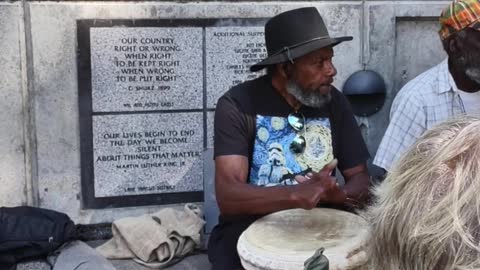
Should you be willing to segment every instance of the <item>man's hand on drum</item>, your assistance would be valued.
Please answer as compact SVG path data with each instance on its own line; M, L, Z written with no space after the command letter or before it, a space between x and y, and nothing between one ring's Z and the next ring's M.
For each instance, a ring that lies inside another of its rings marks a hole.
M311 172L303 176L297 176L295 179L299 184L294 187L298 190L295 193L301 208L306 209L311 209L317 206L318 203L324 203L343 204L346 199L346 194L338 185L335 177L332 176L332 173L335 169L338 161L335 159L318 172Z

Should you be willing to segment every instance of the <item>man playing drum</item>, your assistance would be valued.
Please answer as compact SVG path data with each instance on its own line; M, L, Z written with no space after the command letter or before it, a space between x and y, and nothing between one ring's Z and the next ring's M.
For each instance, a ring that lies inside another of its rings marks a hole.
M369 154L349 105L343 94L331 85L337 72L332 62L334 52L333 47L344 41L351 41L352 37L331 38L323 21L316 8L311 7L288 11L271 18L264 27L268 57L250 68L252 72L267 68L267 74L257 79L243 83L234 87L219 99L215 115L215 139L214 150L216 171L215 178L217 200L220 210L219 224L212 231L209 242L209 257L214 270L242 269L236 248L239 236L250 224L263 215L291 208L311 209L319 205L347 209L360 208L368 197L369 177L366 164ZM337 184L334 172L337 165L346 182L342 187Z

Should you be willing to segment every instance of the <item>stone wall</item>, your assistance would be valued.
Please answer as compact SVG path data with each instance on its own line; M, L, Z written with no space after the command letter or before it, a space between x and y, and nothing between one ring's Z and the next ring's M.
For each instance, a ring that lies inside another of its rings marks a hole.
M28 124L23 122L26 120L26 102L24 98L24 85L25 73L22 67L25 68L23 61L25 61L24 52L22 52L25 37L21 29L21 24L22 9L20 3L14 3L8 4L2 3L0 6L0 31L2 34L0 41L0 66L2 71L0 74L0 106L2 110L0 117L0 122L2 126L0 130L0 181L1 185L0 192L0 204L6 206L25 205L28 201L27 194L28 180L28 176L25 151L26 145L25 130Z
M388 122L388 114L393 98L402 85L421 72L441 61L444 56L437 34L437 17L448 1L317 1L299 2L295 1L261 2L164 2L157 1L135 2L44 2L13 2L0 5L0 30L2 34L0 60L3 71L0 75L0 102L4 112L0 118L3 125L0 131L0 181L0 205L9 206L26 204L49 208L68 213L76 222L87 223L108 222L120 217L152 212L169 205L137 206L133 203L127 207L109 207L108 202L100 207L86 207L82 185L82 144L79 104L79 77L83 73L79 68L79 53L84 40L78 40L78 21L110 23L123 20L134 26L136 21L169 20L228 20L243 20L239 27L246 26L245 22L268 18L280 12L299 7L316 6L324 18L332 36L351 35L354 39L335 48L334 62L339 72L334 84L340 89L350 74L365 67L382 75L387 85L387 101L379 113L358 119L370 151L374 155ZM216 218L213 200L212 119L216 98L228 89L220 87L209 87L216 78L214 68L207 65L207 69L200 70L204 75L202 98L192 102L198 102L199 123L204 126L199 141L203 154L198 159L196 170L204 181L207 216L210 222ZM232 62L240 55L226 53L224 63ZM218 44L209 45L205 40L206 51L221 48ZM203 67L192 66L192 72ZM221 81L219 85L229 84Z

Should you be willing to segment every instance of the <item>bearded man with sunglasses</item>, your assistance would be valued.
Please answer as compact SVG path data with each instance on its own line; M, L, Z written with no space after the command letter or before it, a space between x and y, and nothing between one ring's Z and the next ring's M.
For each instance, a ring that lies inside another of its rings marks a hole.
M242 269L236 248L239 236L250 224L263 215L283 210L295 208L311 209L317 206L332 207L351 210L363 206L368 197L369 177L366 164L369 154L347 100L341 93L331 85L337 72L332 62L334 46L353 37L331 38L317 9L312 7L288 11L271 18L264 27L268 57L250 68L252 72L267 68L267 75L234 87L218 100L215 116L215 141L214 145L216 198L221 212L218 225L213 229L209 241L209 257L214 269ZM345 185L341 186L337 184L334 171L337 165L345 180Z

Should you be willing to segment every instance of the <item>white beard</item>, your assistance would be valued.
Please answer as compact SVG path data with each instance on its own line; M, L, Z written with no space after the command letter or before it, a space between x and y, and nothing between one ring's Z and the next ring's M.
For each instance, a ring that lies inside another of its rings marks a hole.
M322 108L331 101L331 97L330 93L326 94L321 94L316 91L308 91L303 89L295 82L289 79L286 88L287 92L293 96L301 103L304 105L315 108Z
M476 82L478 84L480 84L480 69L478 68L468 68L465 72L468 77L472 80Z

